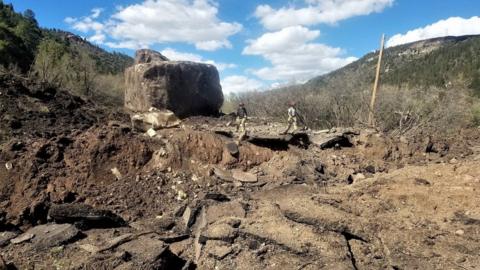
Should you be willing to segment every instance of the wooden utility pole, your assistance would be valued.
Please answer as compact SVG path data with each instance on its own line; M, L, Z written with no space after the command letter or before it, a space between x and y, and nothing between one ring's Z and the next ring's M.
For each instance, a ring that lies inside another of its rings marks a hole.
M374 109L376 97L380 76L381 64L383 53L385 37L383 33L381 41L381 45L379 53L379 57L376 71L376 75L372 93L368 120L368 124L372 127L376 126L375 125L374 114Z

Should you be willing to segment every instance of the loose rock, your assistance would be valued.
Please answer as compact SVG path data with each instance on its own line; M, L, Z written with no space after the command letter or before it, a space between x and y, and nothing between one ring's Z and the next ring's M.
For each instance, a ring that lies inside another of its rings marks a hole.
M127 225L125 221L120 217L110 211L106 210L95 209L89 205L78 203L72 204L56 204L52 205L47 215L56 222L59 223L70 223L75 224L79 226L84 229L91 228L102 228L121 227Z
M18 236L18 234L17 232L5 231L0 233L0 247L3 247L9 244L11 239L13 239Z
M232 175L235 180L246 183L254 183L258 181L257 175L251 173L243 172L239 170L233 170L233 174Z
M25 233L15 238L10 240L12 244L19 244L30 240L34 238L35 236L34 234L30 233Z

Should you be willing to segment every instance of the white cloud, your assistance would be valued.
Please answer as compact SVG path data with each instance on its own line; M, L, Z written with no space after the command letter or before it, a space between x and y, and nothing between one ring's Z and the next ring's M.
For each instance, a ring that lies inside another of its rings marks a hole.
M78 20L76 19L71 17L67 17L63 20L68 24L72 24Z
M300 25L308 26L322 23L333 24L343 20L357 16L366 15L383 11L384 9L393 5L394 0L304 0L306 6L298 8L296 7L283 7L279 9L275 9L268 5L261 5L256 8L255 15L261 22L264 27L270 30L276 30L291 26Z
M250 55L260 55L271 63L271 67L267 67L251 71L256 75L263 80L282 81L290 81L301 82L318 75L324 74L341 67L358 59L354 57L343 57L343 49L331 47L323 44L313 42L321 33L315 30L310 30L302 26L294 26L288 27L276 32L267 33L255 40L250 40L248 46L243 50L243 54Z
M235 22L223 22L217 16L219 6L210 0L145 0L144 2L119 8L106 22L99 22L94 20L100 15L101 10L93 9L91 15L80 20L73 18L66 18L66 22L71 24L74 29L84 33L101 28L100 32L113 39L105 45L115 48L127 48L134 49L160 43L183 42L195 45L197 49L211 51L232 46L228 38L242 30L242 25Z
M261 81L250 78L245 76L233 75L234 76L229 76L225 78L221 81L223 92L226 95L233 93L237 93L250 91L257 90L264 88L265 86Z
M416 41L439 37L450 36L454 36L471 35L480 34L480 17L475 16L468 19L463 18L459 17L453 17L443 20L437 22L427 26L409 31L405 34L399 34L395 35L386 42L388 47L399 45Z
M180 52L175 50L171 48L167 48L163 50L162 49L161 54L162 54L171 60L178 61L186 61L199 62L214 65L219 71L223 71L227 69L235 68L236 66L235 64L227 63L218 63L212 60L208 60L204 59L201 55L190 53Z
M106 38L106 36L105 35L100 33L101 34L96 34L92 36L91 36L87 39L91 42L101 44L105 42Z
M214 51L221 48L232 48L232 47L231 43L227 40L218 41L216 40L211 40L209 41L199 42L195 44L196 48L201 50L210 51Z
M171 48L167 48L163 50L160 53L167 57L169 59L175 61L186 61L199 62L203 62L203 57L197 54L181 52L175 50Z
M91 13L91 17L95 19L96 18L98 18L103 11L103 9L101 8L95 8L91 10L92 14Z
M78 18L67 17L64 21L72 26L72 28L78 31L85 33L90 32L94 33L88 39L92 42L102 44L106 40L106 36L103 32L104 28L104 25L94 20L100 16L102 9L98 8L91 9L91 15L83 17L78 19Z

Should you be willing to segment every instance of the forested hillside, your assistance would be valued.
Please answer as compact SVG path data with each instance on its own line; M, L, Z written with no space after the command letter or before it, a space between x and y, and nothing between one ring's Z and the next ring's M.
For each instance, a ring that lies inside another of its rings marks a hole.
M3 68L2 72L18 73L39 81L43 84L67 89L79 95L89 96L108 103L118 104L122 103L123 89L123 71L133 63L133 58L120 53L110 53L90 43L84 39L71 33L55 29L44 29L39 27L33 11L27 10L22 14L16 13L12 5L7 5L0 1L0 64Z

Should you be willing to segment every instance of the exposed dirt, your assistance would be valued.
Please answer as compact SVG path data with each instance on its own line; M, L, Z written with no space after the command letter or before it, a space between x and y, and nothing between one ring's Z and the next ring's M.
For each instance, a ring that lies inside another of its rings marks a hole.
M253 119L249 122L247 138L237 148L232 145L237 138L230 117L214 118L197 117L188 119L178 128L159 130L155 138L133 131L122 113L106 114L92 104L60 91L40 94L16 80L3 78L1 100L0 205L0 267L5 262L13 269L150 269L477 269L480 264L480 206L480 131L467 129L450 138L438 138L420 134L413 138L394 138L370 130L338 131L322 134L309 131L304 135L321 140L344 133L351 146L322 149L312 142L299 142L277 134L284 128L282 124ZM72 232L72 238L61 238L53 231L43 235L30 235L28 229L55 222L48 215L51 206L81 202L96 209L110 210L128 223L127 227L95 229L61 227ZM43 239L40 247L35 237Z

